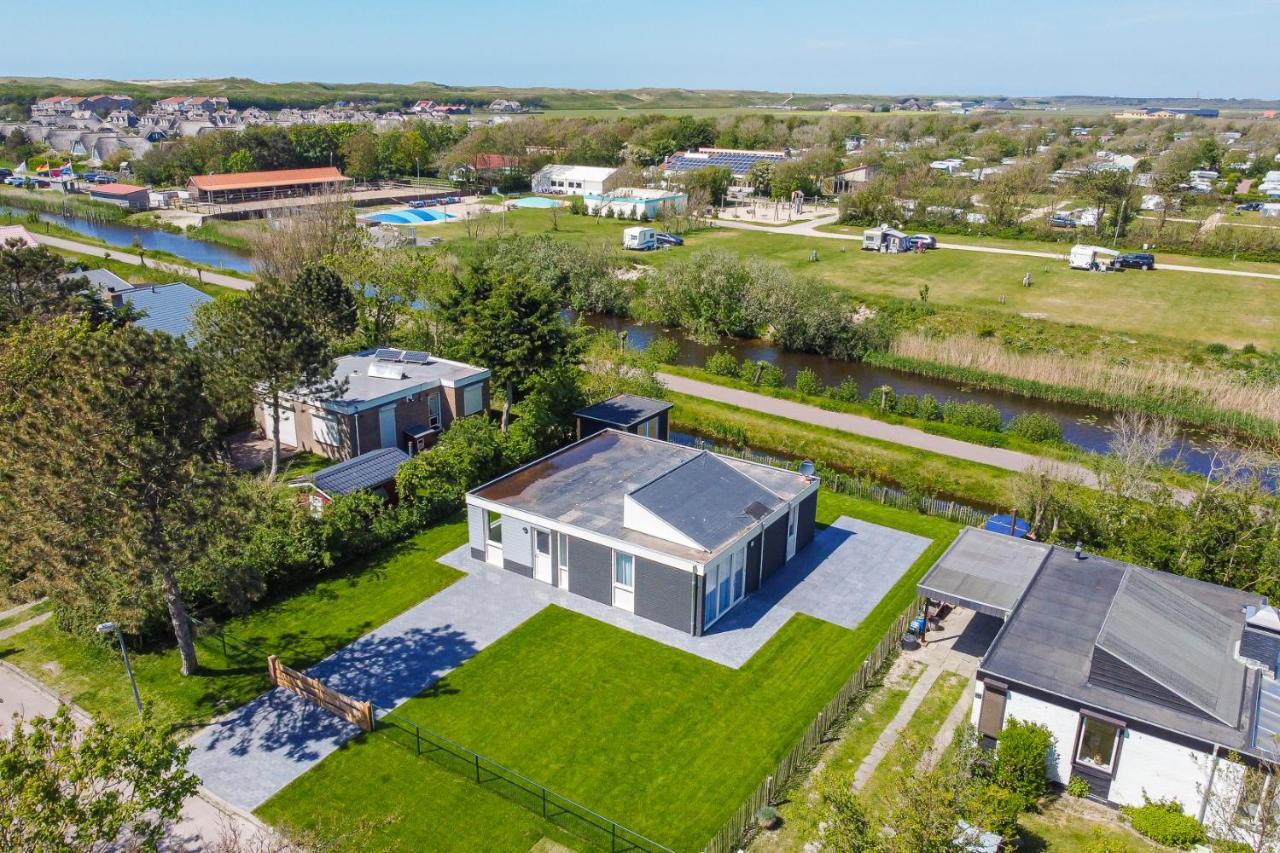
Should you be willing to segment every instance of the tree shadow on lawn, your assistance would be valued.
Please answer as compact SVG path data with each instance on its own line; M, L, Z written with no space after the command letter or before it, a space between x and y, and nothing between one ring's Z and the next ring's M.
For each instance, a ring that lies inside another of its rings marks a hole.
M372 701L378 709L390 709L425 690L479 651L473 640L449 625L431 629L413 628L394 636L369 636L350 644L307 672L352 699ZM315 745L328 741L341 745L360 729L284 689L272 689L209 727L199 751L225 751L237 757L256 752L284 752L291 760L308 761L322 757Z

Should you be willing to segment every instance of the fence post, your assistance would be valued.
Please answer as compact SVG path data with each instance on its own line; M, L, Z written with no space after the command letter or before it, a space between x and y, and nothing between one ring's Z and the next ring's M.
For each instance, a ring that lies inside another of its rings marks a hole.
M541 790L542 806L542 815L545 820L547 817L547 803L546 788L540 786Z
M616 834L617 824L611 821L611 853L616 853Z
M475 768L476 774L476 778L477 784L481 782L480 768L479 753L473 753L474 757Z
M420 727L416 724L414 724L415 734L415 747L416 753L419 757L421 755L420 734Z
M226 638L225 630L220 630L220 636L222 648L222 652L224 656L224 662L228 659L227 653Z

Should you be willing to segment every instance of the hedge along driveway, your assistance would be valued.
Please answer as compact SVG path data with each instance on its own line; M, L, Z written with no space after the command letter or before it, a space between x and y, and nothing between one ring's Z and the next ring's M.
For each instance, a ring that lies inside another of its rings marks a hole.
M396 712L676 850L699 850L766 775L876 644L888 626L915 596L915 584L959 530L951 523L824 492L819 501L819 522L827 523L844 514L925 536L933 543L856 629L850 630L803 615L794 616L746 665L736 671L563 609L547 608ZM433 790L439 769L427 758L389 762L375 737L353 743L293 783L259 810L265 818L303 825L323 825L341 814L353 820L382 814L382 789L416 805L415 819L396 825L392 847L431 846L442 837L464 850L469 821ZM486 809L494 793L474 785L475 809Z

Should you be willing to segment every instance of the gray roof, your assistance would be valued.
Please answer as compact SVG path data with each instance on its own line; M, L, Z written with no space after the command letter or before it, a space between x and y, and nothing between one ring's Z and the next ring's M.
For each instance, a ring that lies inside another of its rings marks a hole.
M451 387L468 385L486 378L491 374L487 369L445 359L423 352L380 348L367 350L336 359L331 384L341 390L336 394L322 393L320 402L327 408L347 412L359 411L442 386ZM376 371L387 375L371 375Z
M917 586L920 594L945 602L1002 618L1012 610L1052 549L1045 544L970 527L961 532Z
M315 472L309 478L316 488L331 496L348 494L363 489L372 488L394 479L398 470L410 457L406 452L398 448L384 448L369 452Z
M150 331L164 332L174 337L183 338L189 333L195 311L199 306L214 301L212 297L184 283L175 283L164 285L144 285L120 292L119 297L144 315L135 324Z
M1070 550L1054 547L996 638L980 666L982 675L1042 690L1132 721L1143 721L1158 728L1239 750L1249 749L1253 709L1238 696L1223 700L1240 708L1240 719L1229 724L1186 708L1177 708L1153 695L1139 696L1090 681L1095 651L1114 601L1128 573L1158 574L1151 570L1093 555L1078 561ZM1233 624L1237 637L1244 627L1243 606L1262 604L1262 596L1161 572L1151 608L1181 606L1188 597L1198 602L1197 619L1206 610ZM1179 636L1197 629L1163 615L1154 622L1135 624L1132 631L1150 630L1149 644L1194 645L1199 641ZM1117 615L1141 618L1127 598L1148 588L1141 578L1128 588ZM1224 671L1237 665L1229 649L1219 649L1217 663ZM1242 676L1241 695L1257 683L1258 673L1251 671ZM1176 651L1161 661L1177 667ZM1202 665L1198 661L1188 676L1196 678Z
M1264 676L1261 680L1252 744L1255 750L1266 755L1273 761L1280 759L1280 683L1274 678Z
M620 394L609 399L584 408L574 413L578 417L590 419L624 429L646 420L672 408L673 404L669 402L630 394Z
M605 429L473 490L469 495L504 506L693 562L704 562L711 556L708 551L683 545L625 527L624 522L625 497L706 452L611 429ZM754 500L758 487L783 500L790 500L816 482L816 478L770 466L723 457L714 458L744 476ZM683 497L690 505L708 499L708 495L693 493Z
M1171 576L1134 568L1125 571L1098 635L1096 645L1140 673L1169 689L1177 696L1224 723L1235 725L1239 722L1245 667L1234 656L1234 648L1242 633L1242 617L1226 617L1168 581Z
M65 280L83 278L88 279L90 290L100 295L107 296L132 289L133 285L107 269L93 269L80 271L68 272L61 277Z
M712 551L738 537L742 532L773 512L784 503L779 497L714 454L704 451L628 494L631 499L708 551Z

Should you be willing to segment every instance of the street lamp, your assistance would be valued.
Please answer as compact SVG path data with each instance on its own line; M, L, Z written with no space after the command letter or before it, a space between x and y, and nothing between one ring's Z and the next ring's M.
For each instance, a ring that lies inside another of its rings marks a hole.
M117 623L111 622L104 622L95 627L99 634L106 635L114 632L118 640L126 669L129 677L134 699L139 715L143 716L143 708L134 676L132 670L123 635Z

